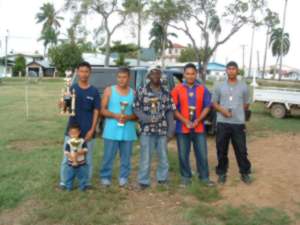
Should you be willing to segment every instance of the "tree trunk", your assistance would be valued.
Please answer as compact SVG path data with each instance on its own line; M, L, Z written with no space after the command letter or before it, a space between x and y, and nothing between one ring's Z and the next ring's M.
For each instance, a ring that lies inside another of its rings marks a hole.
M269 40L269 35L270 27L268 27L266 34L265 50L264 55L263 69L262 72L262 80L263 78L264 80L266 69L267 53Z
M107 34L107 39L105 47L105 61L104 65L105 67L109 67L110 63L110 40L111 38L109 34Z
M137 43L138 47L137 60L137 66L140 66L141 56L141 12L139 9L138 16L138 45Z
M165 69L165 55L167 36L166 38L167 34L167 27L165 26L163 26L163 33L164 31L163 36L162 50L161 59L162 69Z

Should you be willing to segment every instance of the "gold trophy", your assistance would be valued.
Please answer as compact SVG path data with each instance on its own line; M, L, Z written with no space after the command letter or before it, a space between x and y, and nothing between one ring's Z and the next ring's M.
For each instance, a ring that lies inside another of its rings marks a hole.
M158 109L157 108L159 99L156 97L150 97L149 100L151 107L151 112L152 114L156 114L158 111Z
M125 112L128 105L128 102L126 101L121 101L120 103L122 118L125 114ZM119 121L118 123L119 124L117 125L122 127L126 124L124 122Z
M61 105L61 110L60 114L63 115L71 116L75 116L75 108L76 94L74 88L71 92L71 82L72 78L71 77L72 71L66 71L66 76L65 80L66 82L65 86L62 90L61 95L61 101L60 99Z
M74 166L77 166L78 164L78 153L79 149L78 148L81 142L80 143L80 139L76 138L72 138L69 143L70 143L70 144L72 148L71 155L70 153L70 158L72 162L73 167Z
M192 123L193 122L196 109L196 107L194 106L189 106L189 119Z

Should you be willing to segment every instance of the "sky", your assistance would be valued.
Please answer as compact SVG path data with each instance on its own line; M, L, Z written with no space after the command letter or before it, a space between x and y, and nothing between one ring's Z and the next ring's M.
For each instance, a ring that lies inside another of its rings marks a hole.
M7 29L9 30L8 51L31 53L38 51L43 54L43 47L42 42L38 42L38 40L42 26L36 23L35 16L44 2L49 2L54 4L56 9L61 9L64 4L64 0L0 0L0 55L4 55L5 50L5 37ZM290 34L291 48L289 53L283 60L284 65L300 69L300 30L298 26L300 16L299 12L300 4L300 0L289 0L288 4L285 31ZM235 60L242 66L242 46L245 45L245 63L247 68L249 66L251 37L251 27L247 26L234 36L225 44L218 48L215 59L220 63L225 63L231 60ZM262 27L257 29L255 33L253 67L257 67L258 63L262 66L264 53L265 39L265 28ZM136 42L136 39L132 33L133 27L128 23L119 30L113 35L113 40L120 40L125 43ZM278 12L281 20L284 6L284 0L269 0L268 5L273 11ZM85 19L85 24L90 31L101 23L101 19L97 16L91 15ZM151 27L151 22L143 26L142 37L142 47L149 47L149 31ZM61 37L65 37L65 31L69 24L70 14L62 11L61 15L65 17L62 28ZM172 41L187 46L190 42L188 38L183 34L179 32L177 38ZM268 55L267 65L271 65L275 63L276 59L271 54L269 50ZM226 31L226 25L223 29ZM196 33L196 28L194 28Z

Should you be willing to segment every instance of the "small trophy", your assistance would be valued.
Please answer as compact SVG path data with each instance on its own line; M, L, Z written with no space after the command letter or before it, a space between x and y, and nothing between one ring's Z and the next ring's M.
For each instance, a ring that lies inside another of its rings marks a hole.
M121 109L121 113L124 117L126 109L128 105L128 102L126 101L121 101L120 104ZM119 121L118 123L119 124L117 125L122 127L126 124L124 122Z
M193 122L196 108L195 106L189 106L189 119L192 123Z
M230 114L232 115L233 108L232 104L233 106L232 101L233 103L233 96L230 96L229 99L229 105L228 112L232 113Z
M73 73L70 71L66 71L66 76L65 80L66 82L65 86L62 90L61 99L61 115L74 116L75 116L75 104L76 96L74 88L71 92L71 76L69 76Z
M71 158L72 164L73 166L77 166L78 164L78 156L77 154L79 150L78 148L80 144L80 140L77 138L73 138L70 140L70 144L72 148L71 154Z
M192 123L194 121L194 117L196 109L196 107L194 106L190 106L188 107L189 111L189 119ZM189 125L188 128L191 128Z
M159 99L156 97L150 97L149 101L151 106L151 112L152 114L156 114L158 111L158 109L157 108Z

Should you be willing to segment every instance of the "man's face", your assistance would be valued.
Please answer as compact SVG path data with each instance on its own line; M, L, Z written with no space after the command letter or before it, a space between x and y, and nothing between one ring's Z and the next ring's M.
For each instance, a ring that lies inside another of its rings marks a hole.
M190 84L194 84L196 80L197 76L197 71L193 68L186 68L186 70L184 72L184 77L187 83Z
M117 75L117 82L119 86L124 88L128 86L130 78L129 74L127 73L119 72Z
M159 85L160 83L161 76L161 72L158 70L155 70L151 71L151 72L149 76L150 83L154 84L155 85Z
M226 71L229 79L235 79L237 77L238 73L238 68L234 66L230 66L228 67L227 67Z
M80 130L76 129L72 129L72 127L69 131L69 137L74 138L78 138L80 134Z
M85 66L81 66L83 67L79 67L77 71L78 76L79 80L83 82L87 82L90 76L90 72L91 72L89 68Z

